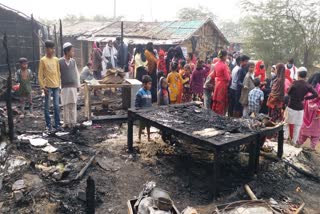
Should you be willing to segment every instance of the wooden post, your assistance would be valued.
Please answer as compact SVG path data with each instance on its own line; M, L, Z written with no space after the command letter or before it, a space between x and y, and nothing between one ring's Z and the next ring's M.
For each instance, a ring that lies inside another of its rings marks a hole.
M86 200L87 208L86 213L89 214L95 214L95 181L89 176L87 180L86 195Z
M32 58L33 63L32 64L33 68L33 72L36 72L35 54L35 39L34 34L35 34L34 30L35 32L34 25L34 21L33 14L31 14L31 25L32 41L32 49L33 53L32 51L33 55L32 53L33 59ZM38 78L34 78L34 83L36 83L37 79Z
M60 18L59 23L60 27L59 25L60 37L60 46L61 50L60 55L62 58L64 56L63 49L63 37L62 26L62 22Z
M9 136L10 142L13 142L14 136L14 125L13 121L12 104L12 96L11 92L12 88L12 74L9 61L9 55L8 46L7 35L8 34L4 33L3 42L3 46L5 50L6 54L6 60L8 68L9 74L7 81L7 98L6 103L8 120Z
M218 195L218 185L220 174L220 150L216 149L214 152L214 157L213 174L213 183L212 190L213 198L216 198Z
M283 154L283 150L284 136L284 132L282 128L278 133L278 151L277 155L279 159L280 158L281 159Z
M128 125L127 138L127 142L128 152L133 152L133 122L134 120L131 112L129 110L128 112Z
M124 55L124 51L123 38L124 35L122 34L124 34L123 29L123 21L121 21L121 37L120 41L121 39L120 43L121 41L120 49L121 47L120 54L120 66L123 70L124 66L124 57L125 59Z
M56 25L54 25L54 35L55 49L56 54L58 54L58 45L57 34Z

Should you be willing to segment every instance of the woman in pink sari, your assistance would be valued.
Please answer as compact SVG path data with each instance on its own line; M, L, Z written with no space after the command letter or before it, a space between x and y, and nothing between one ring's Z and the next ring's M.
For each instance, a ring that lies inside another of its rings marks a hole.
M316 146L319 142L320 138L320 97L319 97L312 100L305 100L304 103L304 111L303 124L301 128L300 133L298 144L302 145L309 137L311 141L311 147L314 151L316 147ZM320 94L320 72L318 72L311 77L308 82L314 87L318 94Z

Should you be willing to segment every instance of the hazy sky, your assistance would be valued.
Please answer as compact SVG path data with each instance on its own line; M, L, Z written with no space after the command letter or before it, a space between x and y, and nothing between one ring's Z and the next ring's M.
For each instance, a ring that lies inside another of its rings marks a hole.
M239 7L239 0L162 0L116 0L117 10L117 16L125 16L125 20L138 20L142 18L146 21L157 20L170 20L175 19L178 10L184 7L197 7L200 5L207 7L221 19L230 19L234 20L238 18L240 14ZM88 16L101 15L112 17L113 15L113 4L114 0L64 0L44 1L32 0L34 1L20 0L0 0L1 3L13 8L21 11L29 15L33 13L35 17L54 19L62 18L68 14L72 14Z

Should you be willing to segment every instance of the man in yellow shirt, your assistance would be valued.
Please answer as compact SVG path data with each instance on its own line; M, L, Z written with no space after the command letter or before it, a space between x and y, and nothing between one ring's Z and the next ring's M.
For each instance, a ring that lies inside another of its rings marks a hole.
M46 124L47 131L51 131L52 126L51 125L51 120L49 112L49 107L50 99L51 95L53 98L54 114L55 124L54 128L59 130L60 126L60 111L59 107L60 87L61 83L59 62L58 58L54 56L54 49L55 45L53 41L45 41L46 55L41 58L39 65L39 70L38 74L39 84L41 88L45 94L45 111L44 109Z

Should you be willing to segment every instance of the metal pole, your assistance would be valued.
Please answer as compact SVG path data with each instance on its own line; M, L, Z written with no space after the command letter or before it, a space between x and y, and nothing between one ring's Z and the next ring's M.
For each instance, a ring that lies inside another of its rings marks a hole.
M36 73L36 69L35 56L35 42L34 33L35 35L34 28L34 21L33 14L31 14L31 25L32 41L32 49L33 53L32 51L33 55L32 53L33 59L33 64L32 62L33 69L32 69L34 73ZM34 78L34 83L36 83L37 78Z
M120 57L120 66L123 70L124 66L124 57L125 59L124 55L124 51L123 38L124 34L123 36L123 21L121 21L121 38L120 40L121 44L120 49L121 47L120 54L121 54Z
M63 53L63 39L62 26L62 22L60 18L59 22L60 26L60 44L61 50L60 54L61 52L61 56L62 58L64 54Z

